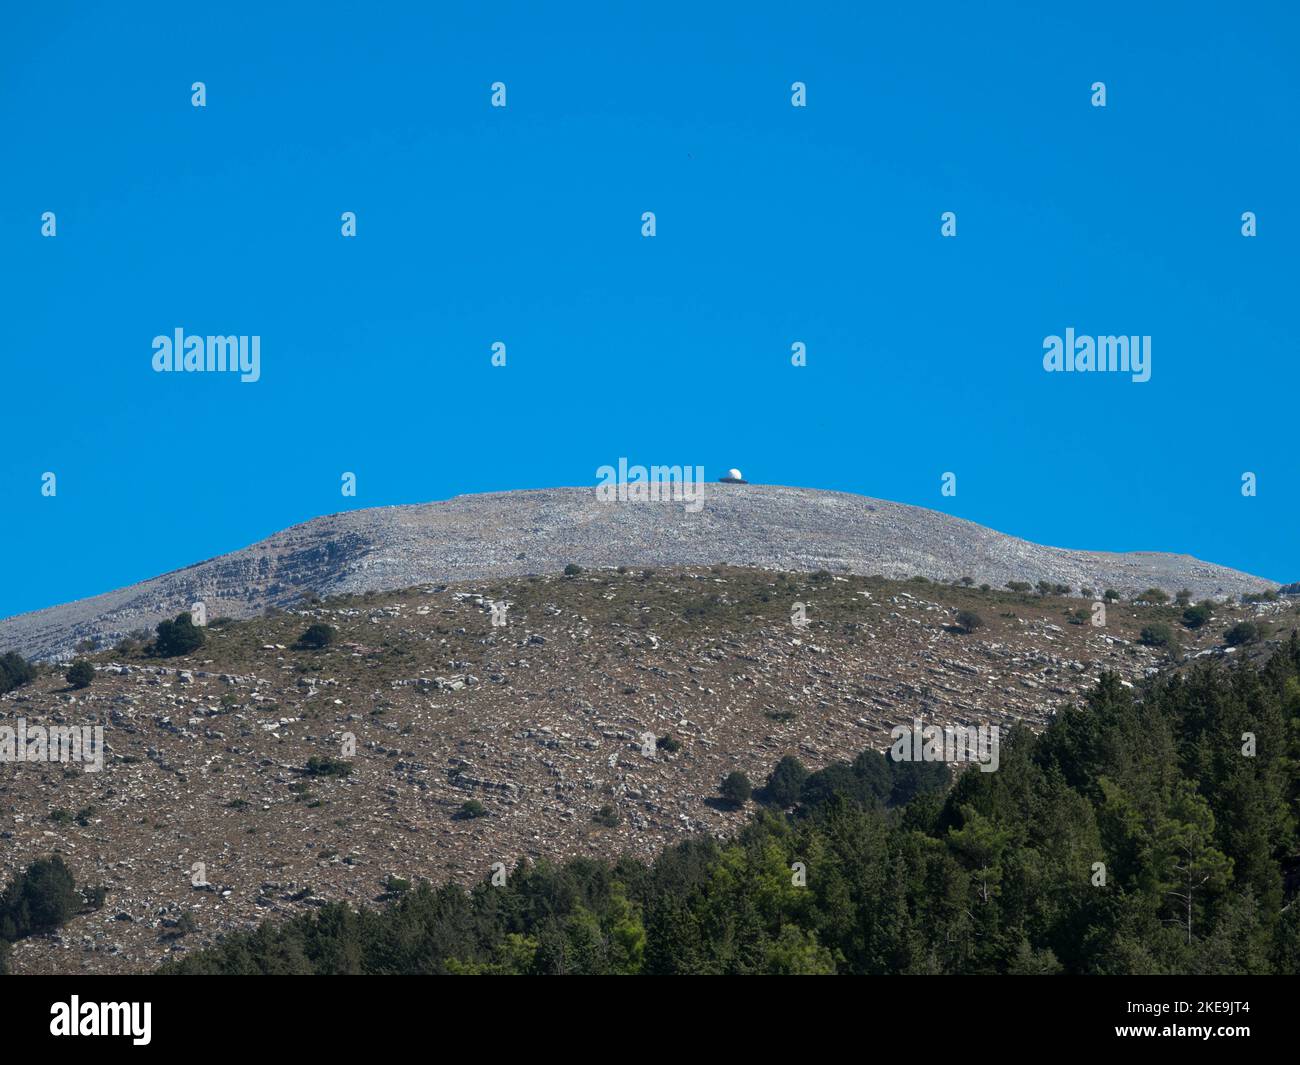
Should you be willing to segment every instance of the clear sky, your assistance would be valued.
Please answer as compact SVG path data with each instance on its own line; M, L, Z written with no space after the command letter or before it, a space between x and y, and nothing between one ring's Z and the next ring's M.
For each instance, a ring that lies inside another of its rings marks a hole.
M6 562L0 616L88 596L244 546L293 523L341 509L429 501L460 493L592 483L604 463L702 464L709 478L737 465L750 480L844 490L933 507L1042 543L1073 548L1182 551L1281 581L1299 580L1300 463L1297 459L1297 18L1295 4L1153 4L489 3L7 4L0 16L0 292L0 518ZM152 371L153 338L175 331L260 336L261 379ZM1152 336L1152 377L1044 372L1043 339L1065 332ZM957 237L940 236L942 212L956 212ZM357 213L357 237L340 235L342 212ZM1257 213L1258 237L1240 235L1244 211ZM807 84L807 107L791 107L792 82ZM340 495L343 472L357 474L356 498ZM490 106L495 81L507 85L506 108ZM1093 82L1106 83L1106 108L1091 106ZM807 344L807 366L790 365L794 342ZM506 367L490 366L495 341L506 343ZM943 473L957 474L957 495L940 495ZM205 82L206 107L191 106L193 82ZM644 211L656 213L657 235L641 236ZM56 237L42 237L42 213L56 214ZM57 474L57 496L42 496L43 473ZM1258 495L1241 495L1246 471L1258 475Z

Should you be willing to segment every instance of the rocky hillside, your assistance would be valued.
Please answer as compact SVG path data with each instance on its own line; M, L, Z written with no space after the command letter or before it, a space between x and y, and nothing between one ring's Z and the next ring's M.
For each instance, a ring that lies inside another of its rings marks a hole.
M147 628L203 599L211 617L249 618L271 605L289 606L306 591L327 595L407 588L423 582L469 580L561 570L566 565L656 567L724 564L762 568L953 580L967 575L998 588L1011 579L1134 592L1154 585L1171 592L1188 587L1198 599L1261 591L1277 584L1184 555L1074 551L1039 546L935 511L842 493L776 486L708 484L701 508L693 512L680 502L601 503L589 487L460 496L444 502L343 512L297 525L254 545L117 591L0 621L0 649L40 658L67 656L81 639L110 643L134 629Z
M889 730L920 715L926 723L1036 727L1112 669L1134 684L1160 667L1252 652L1223 646L1224 629L1248 617L1263 627L1264 644L1285 638L1297 621L1295 601L1220 607L1210 622L1192 631L1180 625L1181 608L1112 603L1102 627L1091 625L1085 600L925 583L717 568L505 578L339 598L254 620L216 624L190 656L162 660L113 649L91 656L98 670L89 688L73 691L53 668L0 699L0 727L103 724L108 752L101 772L43 762L0 766L0 884L35 859L61 852L80 884L106 887L104 907L75 918L58 933L21 940L13 946L15 972L139 972L229 932L335 900L370 904L391 876L474 882L521 859L652 854L691 833L732 833L753 810L718 802L719 781L736 769L760 784L780 757L792 753L813 769L889 743ZM326 650L295 649L299 636L319 622L338 633ZM1144 647L1138 634L1152 624L1171 628L1178 648ZM959 610L975 611L985 623L968 634L954 625ZM471 799L482 806L481 817L460 813ZM806 626L792 623L801 603Z

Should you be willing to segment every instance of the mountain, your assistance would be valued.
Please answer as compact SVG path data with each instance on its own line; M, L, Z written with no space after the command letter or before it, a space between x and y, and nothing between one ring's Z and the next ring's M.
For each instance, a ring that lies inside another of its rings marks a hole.
M1101 626L1081 599L925 582L711 567L503 578L336 598L240 622L215 622L201 647L179 658L155 659L142 649L113 648L87 657L97 670L89 687L72 690L59 669L41 665L34 680L0 696L0 728L103 725L103 769L34 761L0 768L0 888L31 863L59 853L81 886L104 886L105 904L52 933L14 943L16 973L142 973L231 932L313 911L329 901L372 906L392 876L471 885L523 859L650 857L689 837L734 835L754 808L719 802L719 783L736 770L760 785L783 755L795 755L811 770L891 746L891 729L922 717L926 724L1042 728L1062 706L1080 704L1108 672L1128 691L1162 668L1241 659L1285 645L1298 620L1291 600L1219 606L1211 622L1192 629L1180 624L1181 607L1111 603ZM1262 633L1249 647L1225 647L1224 631L1247 619ZM329 625L336 635L323 649L303 649L299 638L313 625ZM1141 633L1158 625L1174 633L1165 647L1150 646ZM970 632L955 625L964 610L984 620Z
M459 496L444 502L358 510L312 519L246 548L99 596L0 620L0 649L43 659L65 657L85 638L109 644L134 629L149 628L203 600L209 617L247 618L300 600L305 591L322 596L407 588L426 583L557 572L571 562L587 567L655 567L723 564L795 572L815 571L953 580L968 576L997 588L1013 580L1132 592L1155 586L1172 593L1185 587L1198 599L1264 591L1277 583L1186 556L1152 552L1108 553L1043 547L933 510L839 492L753 484L708 484L699 510L679 502L600 502L590 486Z

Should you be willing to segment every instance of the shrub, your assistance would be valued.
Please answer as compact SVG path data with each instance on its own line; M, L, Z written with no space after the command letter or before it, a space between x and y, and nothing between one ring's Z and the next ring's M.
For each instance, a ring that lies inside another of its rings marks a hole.
M74 878L61 857L56 854L48 859L35 861L13 879L0 897L0 938L12 941L29 935L53 930L63 925L80 907L82 899L75 889Z
M1191 629L1197 629L1209 621L1213 611L1213 605L1207 601L1185 609L1182 616L1182 624Z
M809 771L795 755L785 755L777 764L768 778L764 791L764 800L780 807L788 807L796 804L803 786L809 775Z
M1169 596L1164 591L1153 587L1142 592L1138 597L1141 601L1152 604L1160 605L1169 602Z
M978 628L983 626L984 622L982 618L978 613L967 610L960 610L956 616L956 624L959 630L965 633L970 634Z
M313 756L308 759L305 770L307 775L313 777L329 776L346 777L350 775L353 769L352 765L345 761L326 756Z
M79 659L66 671L65 680L75 689L85 689L95 680L95 670L92 664L84 659Z
M1114 589L1106 589L1103 594L1103 598L1107 601L1112 602L1118 601L1121 597L1120 593Z
M330 625L322 623L314 623L306 629L297 642L297 647L304 649L317 650L326 648L332 644L336 634L334 629Z
M617 827L620 823L621 819L615 807L611 805L606 804L593 814L593 821L605 827Z
M1022 593L1031 591L1033 586L1030 583L1021 581L1008 581L1005 586L1011 590L1018 593Z
M1172 642L1172 633L1168 625L1158 624L1145 626L1140 632L1139 642L1147 646L1166 647Z
M670 753L675 753L681 749L681 743L677 739L670 734L667 734L656 739L656 747Z
M162 621L156 628L156 636L153 646L153 654L163 657L174 657L187 654L202 646L205 641L205 634L202 628L194 626L190 613L182 613L173 621Z
M720 786L720 793L724 800L734 805L742 805L752 797L752 786L746 774L738 770L730 773L722 782Z
M30 682L35 676L35 670L29 662L16 653L11 652L0 656L0 695Z
M1177 593L1175 597L1175 601L1178 605L1186 607L1191 604L1192 592L1188 589L1184 588Z
M482 803L477 800L472 799L464 802L461 806L457 816L462 819L468 820L486 816L488 812Z
M1224 634L1224 638L1227 645L1236 647L1255 642L1261 635L1259 628L1255 623L1248 621L1242 621L1230 627Z
M583 568L577 564L571 563L566 565L563 571L564 576L569 577L573 577L579 575L583 572Z

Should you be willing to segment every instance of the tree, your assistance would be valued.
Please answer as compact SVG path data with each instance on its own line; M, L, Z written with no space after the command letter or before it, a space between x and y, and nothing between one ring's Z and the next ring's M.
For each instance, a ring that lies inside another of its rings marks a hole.
M1212 617L1213 605L1210 601L1206 600L1194 606L1190 606L1183 611L1182 622L1187 628L1196 629L1205 624Z
M65 680L75 689L83 689L89 686L95 680L95 670L92 664L84 659L79 659L69 668L65 675Z
M583 573L583 568L575 563L571 563L566 565L563 572L566 577L573 577Z
M752 797L752 786L746 774L738 770L730 773L722 782L720 786L720 792L724 800L734 805L742 805Z
M1189 781L1179 780L1167 815L1156 829L1154 864L1177 916L1170 919L1185 931L1187 945L1192 943L1195 917L1208 898L1222 891L1232 878L1233 861L1214 847L1215 818L1208 804Z
M322 623L314 623L305 630L298 640L297 646L302 649L318 650L329 647L333 642L336 634L334 629L330 625Z
M1146 626L1140 632L1139 640L1143 645L1162 647L1168 646L1172 639L1172 633L1167 625L1157 623Z
M158 624L153 649L155 654L162 657L174 657L187 654L202 646L205 641L205 634L201 628L194 625L190 614L182 613L173 621L164 621Z
M768 778L763 794L764 800L780 807L789 807L798 803L801 790L809 775L809 771L795 755L785 755L777 764Z
M13 879L0 897L0 938L12 941L34 934L53 930L61 926L76 913L82 901L75 888L74 878L61 857L56 854L50 858L35 861Z
M16 653L11 652L0 656L0 695L30 682L35 676L35 670L29 662Z
M1121 597L1120 593L1116 590L1112 588L1108 588L1103 592L1103 597L1106 601L1113 602L1118 601Z
M959 630L967 634L973 633L978 628L982 627L985 624L982 618L978 613L968 610L959 610L956 616L956 624Z
M1260 632L1258 627L1255 623L1248 621L1243 621L1235 624L1225 631L1224 638L1228 646L1239 646L1255 642L1259 638Z

